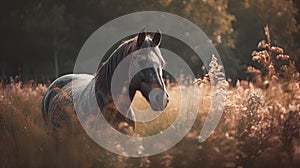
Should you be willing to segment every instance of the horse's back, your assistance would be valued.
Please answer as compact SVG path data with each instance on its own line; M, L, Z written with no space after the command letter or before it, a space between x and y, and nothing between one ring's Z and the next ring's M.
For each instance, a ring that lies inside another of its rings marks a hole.
M43 118L46 120L51 120L53 124L54 123L58 123L60 122L55 120L63 119L66 112L66 109L72 109L74 104L73 103L72 94L80 94L81 89L82 89L90 82L93 77L92 75L82 74L68 74L70 75L65 75L58 78L49 86L48 90L43 98L42 109ZM75 84L77 87L72 88Z

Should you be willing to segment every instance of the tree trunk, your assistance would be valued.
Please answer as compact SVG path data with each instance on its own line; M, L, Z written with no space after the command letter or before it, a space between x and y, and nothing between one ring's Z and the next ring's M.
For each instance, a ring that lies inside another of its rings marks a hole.
M57 46L57 42L56 31L54 27L53 32L53 39L54 59L55 77L56 79L59 75L59 68L58 57Z
M1 71L1 78L3 81L6 77L6 73L5 70L6 68L5 63L2 62L2 64L1 68L2 66Z

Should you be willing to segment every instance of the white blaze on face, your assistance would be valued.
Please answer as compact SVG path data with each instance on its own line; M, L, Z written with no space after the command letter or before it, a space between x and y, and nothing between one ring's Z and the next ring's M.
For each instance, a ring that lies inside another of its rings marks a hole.
M149 63L150 61L155 71L155 75L157 78L158 79L154 82L158 82L158 83L161 88L153 88L149 94L148 96L152 109L156 111L160 111L164 110L167 105L168 101L168 99L164 83L162 77L162 62L159 57L161 57L161 54L157 47L150 51L149 56Z
M133 52L131 56L132 58L131 63L129 69L129 79L132 79L134 75L135 74L139 71L147 67L148 68L154 68L159 73L158 75L162 76L162 64L158 55L159 54L160 54L159 48L158 50L157 47L152 48L144 48L137 51Z
M164 82L162 78L162 74L163 62L161 59L161 55L160 51L157 47L154 47L150 48L144 48L132 53L132 57L131 64L129 70L129 79L132 79L134 75L135 74L140 71L144 70L145 68L149 68L152 70L150 71L145 71L144 76L144 78L149 78L149 80L145 80L148 82L149 86L151 90L148 94L148 99L152 109L156 111L160 111L164 110L168 102L168 98L165 87ZM159 88L151 88L151 84L155 84Z

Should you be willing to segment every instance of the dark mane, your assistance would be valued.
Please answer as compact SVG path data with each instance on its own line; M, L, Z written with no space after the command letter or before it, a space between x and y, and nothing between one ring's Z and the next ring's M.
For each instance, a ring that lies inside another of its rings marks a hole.
M133 49L135 46L134 39L131 39L121 44L109 57L106 61L102 63L97 70L95 75L96 85L97 86L96 91L100 88L109 88L111 78L112 78L113 73L117 66L123 59L125 56L129 54L130 50L134 50Z
M123 42L111 55L107 60L100 65L95 74L96 84L97 87L102 88L109 88L110 82L112 76L114 71L118 65L123 59L124 58L131 53L139 49L144 48L155 47L155 45L152 41L150 37L146 37L145 41L143 43L138 49L137 45L137 36L133 38ZM161 62L162 66L164 66L165 62L163 58L160 53L159 54L157 50L154 50L154 51L158 57Z

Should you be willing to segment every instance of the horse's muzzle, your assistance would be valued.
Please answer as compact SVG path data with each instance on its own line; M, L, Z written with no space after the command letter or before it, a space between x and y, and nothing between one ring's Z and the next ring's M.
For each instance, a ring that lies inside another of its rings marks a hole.
M156 89L152 89L148 96L150 105L152 109L152 110L156 111L160 111L164 110L167 106L169 102L169 96L167 92L159 88L154 88Z

